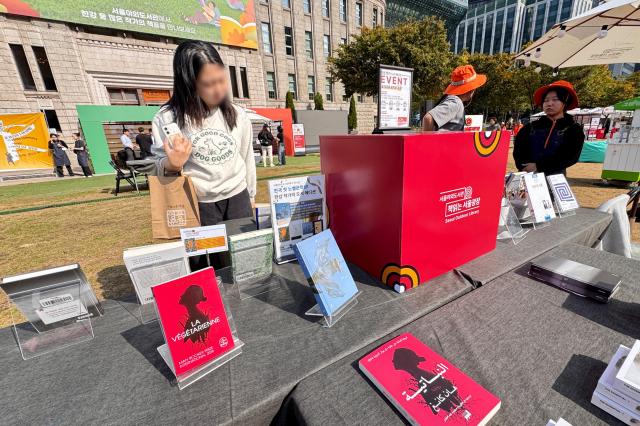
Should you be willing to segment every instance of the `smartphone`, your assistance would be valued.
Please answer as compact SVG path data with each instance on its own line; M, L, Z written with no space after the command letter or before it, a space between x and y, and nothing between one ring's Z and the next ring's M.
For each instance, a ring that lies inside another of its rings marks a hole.
M164 132L165 136L169 137L173 135L181 133L180 129L176 123L172 122L173 123L169 123L162 126L163 134Z

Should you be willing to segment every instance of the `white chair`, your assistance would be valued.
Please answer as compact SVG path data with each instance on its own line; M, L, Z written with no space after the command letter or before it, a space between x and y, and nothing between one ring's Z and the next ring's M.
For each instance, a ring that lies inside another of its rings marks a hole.
M636 252L638 248L633 246L631 242L630 225L627 210L627 205L630 199L629 195L623 194L607 201L597 208L596 210L612 214L612 222L602 239L597 248L599 249L630 258L639 258L636 256L632 256L632 251Z

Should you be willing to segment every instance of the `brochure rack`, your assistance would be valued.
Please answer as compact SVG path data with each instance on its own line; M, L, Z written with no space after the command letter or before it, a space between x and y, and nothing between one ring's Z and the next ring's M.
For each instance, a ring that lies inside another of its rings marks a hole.
M228 362L242 353L242 348L245 344L238 337L237 329L230 310L225 300L225 292L223 283L221 278L217 276L216 279L224 304L225 313L227 317L233 338L234 342L234 348L226 352L219 357L184 374L180 375L176 375L175 385L181 390L194 383L205 376ZM167 343L157 348L157 349L163 359L168 366L174 372L173 363L169 351Z
M74 264L65 266L3 278L0 286L7 294L14 308L11 312L13 324L13 331L23 359L28 359L85 341L93 339L94 334L90 318L103 315L103 310L79 265Z
M500 216L497 239L502 240L511 239L515 246L521 241L522 241L529 231L523 228L513 208L507 198L503 198L501 204Z
M357 292L353 297L346 301L344 305L330 315L323 314L318 304L315 305L305 313L305 315L315 317L323 317L324 322L323 327L330 328L336 323L352 309L357 303L357 298L361 292Z

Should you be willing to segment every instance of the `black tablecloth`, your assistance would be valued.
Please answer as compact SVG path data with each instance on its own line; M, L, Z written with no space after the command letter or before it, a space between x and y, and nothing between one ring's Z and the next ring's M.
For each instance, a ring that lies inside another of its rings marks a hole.
M511 240L498 240L496 249L462 266L458 270L470 279L474 285L482 285L516 268L558 245L566 243L573 243L591 247L595 245L611 223L611 215L591 209L582 208L577 210L575 215L555 219L542 228L532 230L515 246Z
M609 304L601 304L572 295L524 276L525 268L507 274L397 331L300 382L285 401L276 421L282 423L294 421L311 425L366 424L402 424L402 418L359 371L357 365L358 360L379 345L404 332L412 333L502 400L502 407L491 424L500 425L544 425L548 419L562 417L574 425L616 424L617 420L589 402L598 379L620 344L630 345L640 337L640 262L577 245L569 244L555 249L550 253L614 272L624 278L622 287Z

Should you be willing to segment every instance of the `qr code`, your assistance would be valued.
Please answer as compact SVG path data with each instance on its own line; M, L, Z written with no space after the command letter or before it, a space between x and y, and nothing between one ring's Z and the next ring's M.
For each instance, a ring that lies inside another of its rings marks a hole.
M559 199L563 201L572 201L574 197L570 189L566 183L559 183L554 185L555 191Z
M169 209L166 211L167 221L167 225L170 227L181 227L186 226L187 222L186 217L186 211L183 209Z

